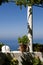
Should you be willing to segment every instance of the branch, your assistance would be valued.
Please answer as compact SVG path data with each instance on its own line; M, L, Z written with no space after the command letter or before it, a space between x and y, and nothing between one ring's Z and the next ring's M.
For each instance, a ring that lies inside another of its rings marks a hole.
M39 5L35 4L37 5L32 5L35 6L43 8L43 5Z
M20 6L21 8L23 4L25 7L28 6L34 6L43 7L43 0L0 0L0 5L3 3L8 2L6 3L10 2L14 2L15 4Z

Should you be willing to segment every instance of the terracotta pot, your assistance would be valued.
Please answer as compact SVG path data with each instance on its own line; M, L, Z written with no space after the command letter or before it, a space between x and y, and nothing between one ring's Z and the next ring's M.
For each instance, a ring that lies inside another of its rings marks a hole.
M22 52L26 52L27 45L23 45L21 44L19 48L20 51Z

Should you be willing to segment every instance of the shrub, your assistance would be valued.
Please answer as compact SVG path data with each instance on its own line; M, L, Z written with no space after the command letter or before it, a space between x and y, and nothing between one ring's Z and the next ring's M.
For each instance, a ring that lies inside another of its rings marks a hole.
M24 36L18 38L18 43L21 44L25 45L29 43L27 42L30 42L30 39L29 41L28 36L24 35Z
M33 51L43 52L43 44L38 43L34 43L33 46Z

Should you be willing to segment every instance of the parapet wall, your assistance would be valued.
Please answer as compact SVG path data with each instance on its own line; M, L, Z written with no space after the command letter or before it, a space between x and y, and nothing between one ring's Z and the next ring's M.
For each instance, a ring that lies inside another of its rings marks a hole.
M21 65L21 62L20 64L21 60L20 56L22 56L22 52L18 51L12 51L10 52L13 57L16 57L19 61L19 65ZM42 62L43 62L43 53L41 52L34 52L30 54L34 55L32 56L36 56L39 57ZM24 52L26 54L30 52Z
M13 58L17 58L19 62L19 65L23 65L21 63L22 59L21 61L21 56L23 56L23 53L26 54L26 55L30 53L31 52L24 52L22 53L21 51L12 51L8 52L2 52L8 54L6 53L10 53L10 54ZM43 62L43 53L41 52L33 52L31 53L33 57L34 56L39 57L42 62ZM1 54L1 53L0 52L0 54Z

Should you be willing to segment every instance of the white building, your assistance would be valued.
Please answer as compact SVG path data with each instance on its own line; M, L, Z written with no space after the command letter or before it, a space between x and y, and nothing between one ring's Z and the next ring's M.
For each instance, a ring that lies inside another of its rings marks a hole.
M6 45L5 45L3 46L2 47L2 52L5 53L10 52L10 47Z

